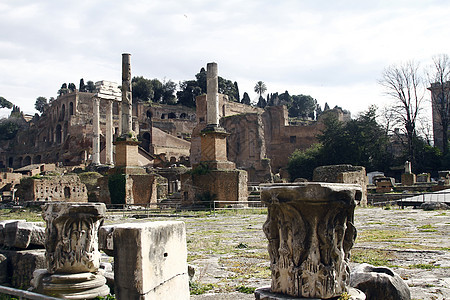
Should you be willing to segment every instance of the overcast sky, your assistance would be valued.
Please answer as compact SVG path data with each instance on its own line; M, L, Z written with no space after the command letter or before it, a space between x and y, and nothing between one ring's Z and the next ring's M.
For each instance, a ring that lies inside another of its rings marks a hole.
M387 99L377 81L385 67L413 59L424 65L430 64L432 56L441 53L450 54L450 4L445 0L371 1L351 0L335 1L301 0L258 1L156 0L129 1L96 0L62 1L52 0L0 0L0 95L17 105L26 113L35 114L34 103L38 96L55 97L62 83L74 82L78 88L80 78L93 81L106 80L121 83L121 53L131 53L132 75L176 81L194 79L195 74L210 61L218 62L219 76L238 82L241 95L246 91L252 99L258 99L252 88L259 79L266 83L269 93L289 91L290 94L306 94L316 98L323 108L325 101L332 107L338 105L351 111L353 116L366 109L372 104L383 105ZM4 116L9 110L1 110L0 115Z

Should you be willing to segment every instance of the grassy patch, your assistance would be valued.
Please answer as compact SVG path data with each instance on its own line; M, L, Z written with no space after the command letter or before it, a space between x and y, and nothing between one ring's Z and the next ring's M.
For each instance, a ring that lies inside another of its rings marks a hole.
M370 229L368 230L362 231L359 235L357 239L357 242L392 242L407 235L407 232L402 230L384 230L374 229Z
M394 259L395 255L392 252L379 249L361 249L355 248L351 250L351 256L350 261L357 263L367 263L376 266L384 266L393 267L396 266L389 262Z
M441 248L429 246L430 245L423 245L415 243L403 242L405 243L397 243L392 245L392 247L397 248L409 249L420 250L441 250Z
M271 274L270 267L256 262L250 262L246 260L241 260L240 257L232 257L230 258L220 258L219 263L223 264L228 270L233 272L236 274L235 278L245 278L243 279L252 278L270 278Z
M11 220L24 219L29 222L44 222L43 218L42 217L42 211L39 209L20 209L16 210L6 209L1 209L0 212L0 220Z
M248 287L243 285L236 287L236 291L247 294L253 294L256 289L255 287Z
M408 268L413 269L422 269L429 270L437 268L440 268L440 265L436 265L431 263L427 264L413 264L408 266Z
M196 281L194 282L190 282L189 284L190 290L190 294L193 295L199 295L203 294L208 291L213 290L217 285L209 283L208 284L204 284Z
M416 228L421 232L435 232L437 231L436 227L433 226L429 224L425 224L427 225L423 225Z

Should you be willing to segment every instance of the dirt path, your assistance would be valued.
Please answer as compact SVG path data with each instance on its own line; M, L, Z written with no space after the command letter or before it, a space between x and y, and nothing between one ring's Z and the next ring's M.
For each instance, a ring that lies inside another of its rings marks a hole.
M376 265L389 266L403 278L410 287L412 299L450 299L450 211L428 211L408 209L357 208L355 212L355 224L358 231L358 237L352 252L351 267L358 263L366 262ZM270 284L269 256L266 249L267 242L261 228L266 218L266 213L261 211L250 213L225 212L212 216L174 218L186 222L187 233L188 263L195 267L194 290L201 295L192 295L190 299L254 299L253 289Z

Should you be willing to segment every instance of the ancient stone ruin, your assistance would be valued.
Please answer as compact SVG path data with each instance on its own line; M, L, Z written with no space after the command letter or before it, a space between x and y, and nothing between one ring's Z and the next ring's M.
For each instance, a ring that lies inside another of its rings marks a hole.
M352 299L365 299L364 293L349 287L350 270L348 264L351 249L356 237L356 229L353 224L354 220L354 209L361 196L361 187L356 185L329 183L296 183L292 184L274 184L262 186L261 200L268 205L268 216L263 228L265 234L269 242L268 247L272 277L271 288L261 288L256 291L256 299L283 299L286 295L294 297L327 299L337 297L346 292L352 295Z
M98 249L98 231L106 211L106 206L102 203L69 203L55 202L46 204L43 209L43 217L47 224L45 241L47 269L39 269L34 272L32 286L36 292L67 299L92 299L98 296L107 296L110 291L105 278L99 271L100 259L100 253Z
M207 93L206 120L202 123L203 128L200 132L200 162L193 165L193 169L191 173L186 173L181 176L182 188L184 192L184 198L183 200L185 205L194 204L198 199L202 199L209 203L215 200L220 201L222 206L226 205L225 202L233 203L238 202L245 204L247 201L248 192L247 187L247 172L243 170L238 170L233 162L228 161L227 156L227 143L226 139L228 134L224 128L220 126L219 117L218 69L217 63L207 63Z

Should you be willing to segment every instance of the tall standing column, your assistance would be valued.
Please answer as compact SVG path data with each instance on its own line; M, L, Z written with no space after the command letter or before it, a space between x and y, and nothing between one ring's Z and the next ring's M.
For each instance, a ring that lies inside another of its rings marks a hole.
M131 75L131 63L130 58L132 54L124 53L122 55L122 134L127 134L132 131L132 96Z
M219 110L218 87L218 68L217 63L213 62L207 64L207 122L207 126L219 126Z
M100 99L94 96L93 101L93 143L92 164L95 165L99 165L100 163L100 134L99 113L99 105Z
M112 109L112 105L113 101L107 99L106 104L106 131L105 135L106 141L106 148L105 146L106 154L106 164L109 165L113 165L113 126Z

